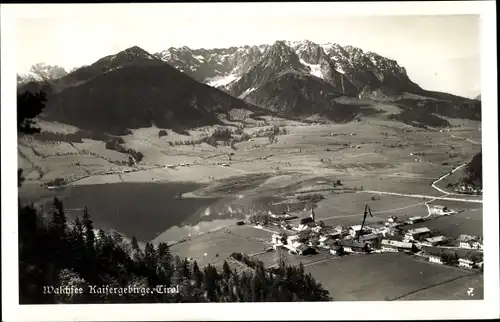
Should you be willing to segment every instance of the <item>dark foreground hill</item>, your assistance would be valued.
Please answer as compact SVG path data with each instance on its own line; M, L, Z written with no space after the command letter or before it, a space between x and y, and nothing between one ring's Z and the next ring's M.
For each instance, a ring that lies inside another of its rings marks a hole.
M188 76L165 64L154 66L128 66L99 76L81 85L71 87L51 97L44 117L86 129L101 131L118 132L126 128L132 128L148 127L153 124L160 128L193 127L220 123L216 113L224 114L233 109L256 110L244 102L225 93L206 85L197 82Z
M226 114L234 109L242 109L254 112L262 110L215 88L198 82L164 62L152 57L137 54L132 56L123 54L131 49L115 55L106 57L87 67L82 68L62 78L53 84L39 84L33 83L25 85L20 91L27 90L33 91L42 90L48 93L47 106L40 118L70 124L86 130L119 134L123 133L127 130L154 125L160 128L188 128L221 123L219 116ZM143 53L136 49L133 53Z

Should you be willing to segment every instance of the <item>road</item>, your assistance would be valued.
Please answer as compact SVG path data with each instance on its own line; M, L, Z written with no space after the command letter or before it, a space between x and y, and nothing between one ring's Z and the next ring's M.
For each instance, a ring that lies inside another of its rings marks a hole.
M431 185L434 189L446 195L450 195L451 193L448 192L443 190L436 186L436 184L447 177L460 169L466 165L467 163L460 165L455 168L450 172L442 176L433 182Z
M482 205L483 201L482 200L472 199L467 199L448 197L442 197L444 196L439 197L426 195L414 194L409 194L399 193L380 191L364 190L366 191L358 191L361 192L370 193L374 194L391 195L406 197L414 198L427 199L443 200L454 201L472 203L481 203Z
M456 138L463 139L474 144L478 144L480 145L483 143L475 141L468 138L461 137L459 136L451 135L451 137Z

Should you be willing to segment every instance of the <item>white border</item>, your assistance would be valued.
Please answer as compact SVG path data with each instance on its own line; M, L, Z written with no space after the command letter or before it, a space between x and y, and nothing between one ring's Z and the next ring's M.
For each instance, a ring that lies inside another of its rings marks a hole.
M13 120L15 116L15 34L14 18L47 18L64 15L69 16L91 11L96 15L101 7L112 6L116 10L117 4L89 4L57 5L51 4L1 5L1 100L2 222L2 321L52 321L85 320L91 321L114 320L132 321L141 320L282 320L340 319L344 320L363 319L377 320L410 319L467 319L500 317L498 251L499 239L498 232L499 222L498 195L497 86L496 63L496 10L494 1L481 1L445 2L323 3L320 13L314 3L261 3L143 4L122 4L118 10L131 11L138 15L152 14L148 9L154 6L164 10L171 6L183 7L187 9L220 6L222 10L234 15L236 11L243 13L256 10L260 14L387 15L481 14L482 18L482 120L484 171L484 205L483 209L485 244L484 301L367 302L347 302L313 303L196 304L74 305L18 306L17 212L17 194L16 183L17 153L16 130ZM202 15L203 9L195 11Z

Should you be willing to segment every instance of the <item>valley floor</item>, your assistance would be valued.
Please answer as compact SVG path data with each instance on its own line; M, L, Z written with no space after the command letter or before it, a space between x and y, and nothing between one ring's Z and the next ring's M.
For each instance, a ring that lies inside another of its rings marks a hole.
M273 229L259 229L249 226L235 226L237 222L262 209L288 210L291 204L299 217L304 217L306 205L298 202L297 196L320 192L324 197L315 210L317 218L332 226L360 224L365 205L370 204L374 217L366 219L368 224L384 223L391 214L403 218L428 215L428 205L450 205L464 212L426 222L424 226L440 229L453 236L464 234L482 235L482 202L480 196L457 195L447 189L446 184L452 177L444 176L466 163L481 149L479 124L451 128L449 133L412 128L403 124L376 119L345 124L307 125L281 120L272 121L289 131L272 144L266 136L235 144L235 149L226 146L215 148L206 144L186 145L168 143L196 139L204 130L194 131L188 136L170 132L164 137L158 137L158 128L141 129L124 138L126 147L144 153L144 159L135 167L118 166L115 161L126 160L126 156L106 149L99 143L87 141L83 144L51 144L19 140L20 165L25 171L27 182L20 190L21 198L47 202L53 195L63 195L77 214L84 205L88 207L98 225L117 230L129 237L135 233L142 241L167 242L186 239L170 247L173 253L196 259L200 265L219 262L234 252L245 252L272 266L273 253L266 253ZM328 289L335 300L378 300L465 299L467 287L475 287L477 299L482 296L482 275L463 270L429 264L402 254L387 254L333 258L320 253L313 258L290 256L290 264L301 262ZM50 191L40 186L46 181L63 176L71 183L65 189ZM117 185L150 184L146 190L118 188ZM260 129L256 126L244 128L250 133ZM332 183L338 180L343 184L334 188Z

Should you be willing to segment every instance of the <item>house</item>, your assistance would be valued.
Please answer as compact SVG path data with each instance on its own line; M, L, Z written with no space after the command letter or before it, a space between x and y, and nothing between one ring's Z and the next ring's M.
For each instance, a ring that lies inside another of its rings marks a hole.
M434 236L436 237L425 238L424 241L425 241L432 246L439 245L445 242L448 239L444 236Z
M354 225L350 227L349 226L348 232L349 230L349 234L353 237L355 237L362 234L367 233L369 232L367 227L363 227L363 229L361 232L361 225Z
M313 254L316 252L314 248L308 246L303 244L301 244L295 248L295 252L299 255L305 256L306 255Z
M369 252L368 247L363 243L358 242L354 241L349 241L343 240L340 244L343 248L345 252L350 253L365 253Z
M340 239L342 236L342 232L340 231L334 231L328 234L331 238L336 239Z
M460 248L471 249L483 249L483 243L480 237L465 235L460 235L458 239L459 241L459 246Z
M311 226L315 223L314 222L313 218L309 217L306 217L302 219L301 218L300 225L307 225Z
M335 255L342 255L343 253L343 247L338 245L333 245L330 249L330 254Z
M380 246L380 241L382 240L383 236L383 234L381 233L372 233L368 234L359 236L359 241L363 243L368 243L371 248L379 248Z
M395 216L391 216L388 218L388 222L390 223L394 223L397 222L397 217Z
M274 249L278 248L277 247L285 245L288 242L287 237L280 234L273 234L271 237L271 242L273 246Z
M428 256L429 262L439 264L443 264L441 257L436 255L430 255Z
M431 233L430 229L426 227L420 227L422 228L411 229L406 232L405 237L406 241L421 240L430 237Z
M312 232L313 230L313 232L318 234L319 233L323 230L323 228L319 226L314 226L316 227L312 227L311 230Z
M311 226L309 225L305 225L301 224L296 228L294 229L300 232L304 231L305 232L311 231Z
M405 219L405 223L410 225L413 224L424 221L422 217L418 216L413 216L415 217L411 217L406 220Z
M439 214L437 215L443 214L449 211L448 207L445 206L435 205L429 208L431 214Z
M392 239L382 239L380 244L381 246L381 250L387 252L393 252L412 251L413 249L413 243L406 242L398 240Z
M471 260L463 258L459 258L458 261L458 265L459 267L468 268L470 269L473 268L474 262Z
M329 240L324 241L322 245L320 243L320 247L327 249L331 249L336 247L338 242L332 239L327 239Z
M292 244L298 242L299 242L299 236L297 235L291 235L293 236L288 236L286 239L286 243L291 245Z

